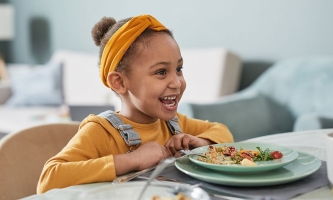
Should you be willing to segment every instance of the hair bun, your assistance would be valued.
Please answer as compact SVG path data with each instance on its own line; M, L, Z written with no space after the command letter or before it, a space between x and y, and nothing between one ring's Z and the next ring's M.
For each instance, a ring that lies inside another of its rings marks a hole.
M96 23L92 29L92 37L94 41L97 46L100 46L101 42L103 38L107 32L116 22L116 20L114 18L110 17L104 17L97 23Z

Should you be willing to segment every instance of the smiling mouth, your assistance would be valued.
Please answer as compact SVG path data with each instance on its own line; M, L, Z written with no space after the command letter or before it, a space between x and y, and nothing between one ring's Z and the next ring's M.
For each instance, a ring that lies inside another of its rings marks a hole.
M160 101L167 106L170 107L174 106L176 103L176 96L172 96L174 97L164 97L160 98Z

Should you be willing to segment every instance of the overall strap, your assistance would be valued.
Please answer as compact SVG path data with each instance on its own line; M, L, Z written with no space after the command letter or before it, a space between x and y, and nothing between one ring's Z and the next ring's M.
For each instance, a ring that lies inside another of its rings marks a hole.
M113 127L119 131L126 144L131 147L132 146L136 146L141 144L141 139L139 134L133 130L133 126L129 124L125 124L119 117L116 113L110 110L108 110L99 114L98 116L101 116L105 118L111 123ZM176 115L174 118L166 122L169 129L173 135L177 134L182 132L182 131L178 123L178 119Z
M133 130L132 125L128 124L125 124L119 117L116 113L110 110L108 110L99 114L99 116L101 116L107 119L113 126L113 127L119 131L126 144L129 146L136 146L140 144L141 144L141 139L139 134Z
M177 134L182 132L182 131L178 123L178 119L176 115L174 118L168 121L166 121L167 124L169 129L173 135Z

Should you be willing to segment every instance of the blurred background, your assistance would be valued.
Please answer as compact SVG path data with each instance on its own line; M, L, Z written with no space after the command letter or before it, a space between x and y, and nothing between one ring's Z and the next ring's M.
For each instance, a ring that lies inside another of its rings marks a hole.
M48 61L54 52L58 49L65 49L93 53L98 53L98 48L94 45L91 35L91 30L94 24L104 16L112 16L117 20L136 15L147 13L153 15L173 31L175 37L181 48L192 48L223 47L240 56L243 62L243 74L247 74L241 79L240 89L249 85L257 76L274 62L290 57L314 55L333 55L333 28L332 24L333 14L333 0L288 0L272 1L254 0L250 1L232 0L223 0L197 1L188 0L176 1L148 0L135 1L125 0L98 0L94 1L86 0L31 0L27 1L21 0L0 0L0 3L10 4L14 8L15 14L14 23L15 35L12 40L0 41L0 50L8 63L42 64Z
M306 113L327 114L333 107L330 94L332 81L333 58L302 60L298 64L287 64L267 74L278 61L299 57L308 58L318 56L333 56L333 0L283 0L275 1L253 0L249 1L235 0L216 0L202 1L184 0L180 1L144 0L139 1L125 0L0 0L0 52L2 56L0 60L0 136L20 128L47 122L55 122L69 119L80 121L94 110L97 115L100 109L105 110L105 106L111 109L119 110L121 106L120 99L108 88L103 86L99 80L98 61L99 48L94 44L91 34L92 27L104 16L110 16L118 20L142 14L150 14L154 16L172 31L181 49L184 60L184 75L188 84L182 99L183 107L179 106L178 111L192 117L225 123L237 135L239 140L264 134L292 131L293 124ZM237 95L224 99L220 97L239 92L243 92L262 75L266 75L261 81L252 93L264 93L266 97L251 95ZM195 108L185 102L195 102L200 103L229 101L233 104L217 104ZM252 135L248 127L253 127ZM83 108L79 104L87 108L85 113ZM76 112L80 117L73 117ZM18 114L21 120L17 123ZM257 127L265 127L259 131ZM8 73L3 72L7 68Z

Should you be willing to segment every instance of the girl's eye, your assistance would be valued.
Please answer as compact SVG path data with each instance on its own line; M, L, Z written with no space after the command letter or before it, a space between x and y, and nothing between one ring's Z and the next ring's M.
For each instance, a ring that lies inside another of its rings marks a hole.
M159 72L158 70L156 74L161 75L165 75L166 74L166 70L159 70Z
M177 72L182 72L183 68L183 66L179 66L177 69Z

